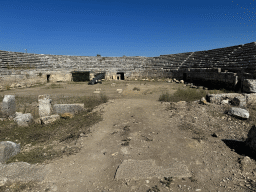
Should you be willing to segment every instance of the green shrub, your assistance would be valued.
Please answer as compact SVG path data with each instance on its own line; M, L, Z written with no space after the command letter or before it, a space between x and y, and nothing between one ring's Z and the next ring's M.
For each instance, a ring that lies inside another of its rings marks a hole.
M172 99L172 95L167 92L165 94L164 92L161 96L160 94L159 101L167 102L170 102Z
M180 88L173 94L167 93L169 92L164 93L159 97L159 101L170 102L187 101L187 102L192 101L199 100L203 97L210 93L222 93L227 91L225 90L206 90L198 89L184 88Z

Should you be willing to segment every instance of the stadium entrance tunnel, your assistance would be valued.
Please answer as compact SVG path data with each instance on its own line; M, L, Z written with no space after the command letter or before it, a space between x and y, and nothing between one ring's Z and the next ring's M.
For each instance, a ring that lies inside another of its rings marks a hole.
M47 83L51 82L50 81L50 75L48 73L47 78Z
M117 80L124 80L124 72L117 72Z
M90 72L88 71L75 71L71 72L72 74L72 78L74 82L79 82L90 81Z

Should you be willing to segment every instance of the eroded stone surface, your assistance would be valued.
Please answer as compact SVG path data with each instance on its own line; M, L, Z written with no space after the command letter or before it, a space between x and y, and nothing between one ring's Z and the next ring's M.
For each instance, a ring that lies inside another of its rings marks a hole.
M84 110L84 104L79 103L77 104L57 104L53 105L53 111L57 114L70 113L75 114L73 113L77 113Z
M256 80L254 79L245 79L243 82L243 91L245 92L252 93L256 93Z
M246 110L241 108L233 107L229 110L229 114L237 117L248 119L249 117L249 112Z
M141 179L147 179L155 177L159 178L164 177L191 177L191 174L188 169L186 165L175 162L168 168L163 168L162 166L158 166L156 165L154 160L148 159L150 160L136 160L130 159L128 160L124 160L120 166L118 168L115 177L115 179L119 180L120 179L136 179L134 180Z
M4 163L5 162L11 157L19 153L20 151L20 145L10 141L4 141L0 142L0 163Z
M50 115L52 116L47 116L41 117L41 123L44 124L48 124L53 122L61 118L60 117L59 115Z
M23 114L21 113L16 113L16 117L14 119L15 122L17 122L18 126L22 126L26 127L33 123L34 122L33 117L30 113Z
M49 95L40 95L38 96L39 110L39 116L41 117L45 116L49 116L51 113L51 100Z
M41 181L43 180L46 173L46 170L43 165L32 165L28 163L24 162L15 162L17 163L4 164L0 164L0 178L3 178L5 180L4 178L9 178L8 179L8 181L13 182L22 182L37 181Z

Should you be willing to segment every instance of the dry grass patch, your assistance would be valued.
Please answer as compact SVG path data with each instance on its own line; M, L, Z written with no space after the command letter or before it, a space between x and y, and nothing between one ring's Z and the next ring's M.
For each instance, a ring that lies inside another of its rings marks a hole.
M190 101L200 100L201 98L206 96L208 94L212 94L223 93L227 91L225 90L207 90L197 89L193 89L186 87L182 88L180 88L173 94L171 94L167 92L161 94L159 98L159 101L168 102L172 102L185 101L189 102Z

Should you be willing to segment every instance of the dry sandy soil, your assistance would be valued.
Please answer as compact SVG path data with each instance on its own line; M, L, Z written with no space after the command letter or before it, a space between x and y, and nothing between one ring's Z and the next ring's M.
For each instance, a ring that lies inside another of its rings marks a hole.
M40 182L35 184L30 191L91 192L98 191L102 192L111 191L115 192L180 191L256 191L256 170L255 160L246 156L247 152L243 142L246 138L250 127L247 121L236 119L224 114L225 106L211 104L202 106L198 101L192 102L167 103L158 101L159 96L162 92L167 90L171 93L184 85L161 82L116 82L115 88L110 82L105 82L101 85L90 86L85 84L62 84L63 89L46 89L42 87L12 90L1 94L14 94L18 95L35 94L49 94L53 97L59 95L92 95L95 89L99 89L113 99L93 110L102 113L103 120L91 127L91 133L78 139L75 144L83 148L77 154L53 160L43 165L44 177ZM123 89L123 93L117 93L115 89ZM133 91L134 87L138 87L141 91Z

